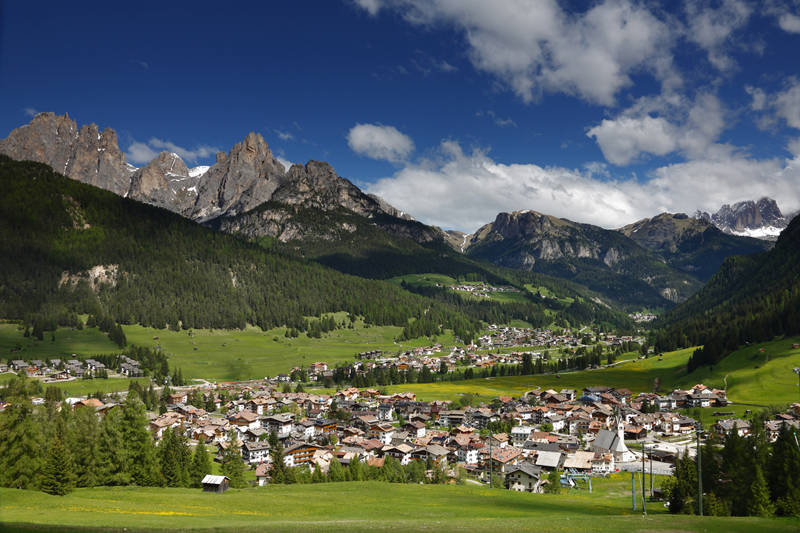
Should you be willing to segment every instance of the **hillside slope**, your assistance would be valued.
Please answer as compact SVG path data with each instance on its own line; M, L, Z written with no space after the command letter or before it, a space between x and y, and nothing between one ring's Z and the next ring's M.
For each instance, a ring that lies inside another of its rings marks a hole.
M532 211L499 214L494 222L479 229L468 241L467 256L490 261L503 266L544 273L580 283L612 300L630 308L665 307L684 300L699 289L701 285L697 279L666 264L663 258L639 245L621 233L587 224L581 224Z
M707 345L693 365L712 364L737 347L749 342L768 340L777 335L794 335L800 333L800 217L795 217L779 237L773 249L753 256L734 256L725 260L720 269L700 292L666 315L660 323L661 329L655 338L658 349L667 349L680 344Z
M160 327L180 322L186 327L238 328L250 322L266 329L277 325L301 325L304 316L315 316L328 311L349 311L377 324L406 325L408 318L427 312L452 326L465 327L470 321L457 309L403 291L391 284L344 275L311 262L268 251L253 243L208 229L168 211L140 203L60 176L44 165L30 162L14 162L0 155L0 260L0 317L23 318L35 312L61 318L68 312L102 312L123 323L138 323Z
M708 281L719 268L725 259L733 255L747 255L761 252L771 248L772 243L763 240L724 233L709 221L691 218L684 214L663 213L655 217L644 219L617 230L640 245L662 256L668 264L704 282Z

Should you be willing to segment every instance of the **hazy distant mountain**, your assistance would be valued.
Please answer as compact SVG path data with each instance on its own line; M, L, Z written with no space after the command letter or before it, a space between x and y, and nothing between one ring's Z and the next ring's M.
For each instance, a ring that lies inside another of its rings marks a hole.
M774 199L764 197L757 201L749 200L736 203L732 206L725 204L714 214L699 211L694 214L695 218L709 221L726 233L769 240L775 240L783 229L787 226L792 217L783 216Z

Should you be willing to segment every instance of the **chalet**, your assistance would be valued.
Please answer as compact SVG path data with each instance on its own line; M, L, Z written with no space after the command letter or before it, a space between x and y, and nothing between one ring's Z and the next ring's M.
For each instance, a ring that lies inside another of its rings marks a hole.
M512 427L511 432L511 441L514 446L518 446L522 445L526 441L527 441L532 432L534 428L530 426L521 425Z
M521 463L517 465L512 465L507 468L505 476L505 485L507 489L511 490L537 493L542 492L542 469L529 463Z
M465 410L451 410L449 411L440 411L439 416L438 422L440 426L453 427L463 424L465 417Z
M270 445L265 441L258 442L245 442L242 446L241 450L242 454L242 458L245 462L253 464L266 463L269 459Z
M492 450L491 459L493 465L494 471L504 474L507 468L518 463L521 459L522 451L516 448L508 447L507 448L501 449L496 448Z
M10 365L13 370L18 372L21 371L26 370L28 367L28 363L22 360L12 360Z
M325 419L320 418L314 421L315 435L319 436L335 432L337 428L337 424L335 420Z
M261 424L258 415L248 410L242 410L229 418L230 421L241 434L243 434L249 430L260 428Z
M735 428L737 434L741 437L746 436L750 434L750 422L740 419L723 419L716 422L713 427L713 431L719 435L724 437L726 435Z
M284 451L284 464L288 467L292 467L312 463L316 452L322 448L316 445L303 442L299 442L287 447Z
M414 448L407 444L400 444L395 446L388 445L383 447L381 450L381 456L384 457L388 455L398 460L403 465L407 465L411 459L411 454L414 450Z
M294 414L290 413L278 413L280 414L271 415L261 418L261 424L263 428L272 433L276 433L277 437L280 439L288 438L291 433L294 425Z
M262 486L266 485L269 481L270 477L269 472L269 464L263 463L257 466L255 471L256 481L257 486Z
M202 481L203 491L207 492L224 493L229 487L230 480L227 476L213 475L209 474L204 477Z
M409 422L403 426L404 431L407 431L413 438L417 438L424 437L426 433L426 428L425 424L421 422L416 421L414 422Z

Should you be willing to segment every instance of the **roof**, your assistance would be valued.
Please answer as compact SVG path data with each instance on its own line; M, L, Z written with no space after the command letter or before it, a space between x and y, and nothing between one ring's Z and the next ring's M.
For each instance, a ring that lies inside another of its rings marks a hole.
M231 481L227 476L217 475L211 475L209 474L204 477L201 484L207 484L218 485L222 484L224 480Z
M561 452L539 451L537 455L536 466L548 467L557 468L559 464L561 457Z
M517 465L512 465L506 468L506 475L508 475L518 471L520 471L532 477L539 478L542 471L541 468L530 463L525 462Z
M578 451L571 455L568 455L563 465L564 468L590 469L595 453L584 451Z

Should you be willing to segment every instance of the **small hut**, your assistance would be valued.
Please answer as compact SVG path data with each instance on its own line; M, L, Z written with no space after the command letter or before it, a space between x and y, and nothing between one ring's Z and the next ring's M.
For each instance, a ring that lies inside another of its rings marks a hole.
M227 476L215 475L211 475L209 474L204 477L202 481L203 491L208 492L223 493L228 489L230 480Z

